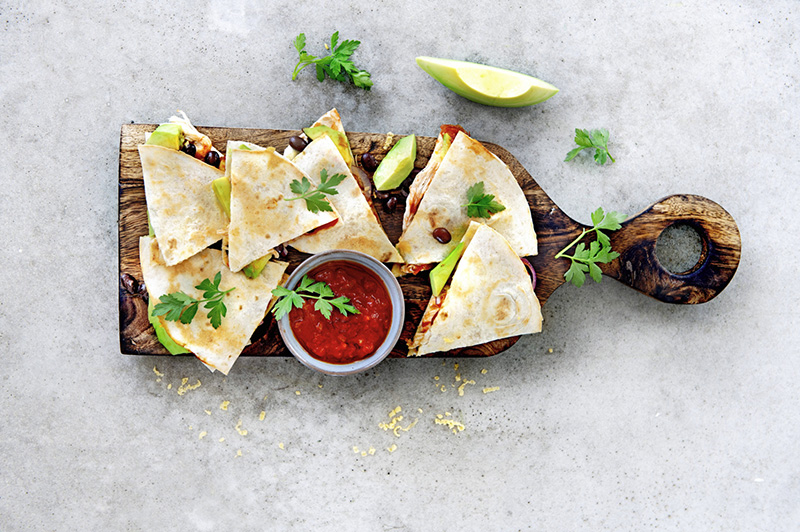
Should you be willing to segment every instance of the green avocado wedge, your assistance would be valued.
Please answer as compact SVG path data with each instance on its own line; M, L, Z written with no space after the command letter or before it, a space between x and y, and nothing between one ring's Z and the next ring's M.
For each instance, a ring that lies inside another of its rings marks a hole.
M230 206L231 198L231 185L230 180L226 177L221 177L212 181L211 185L219 204L230 220L231 214Z
M559 89L544 81L521 73L486 65L455 60L421 56L416 58L417 65L446 87L461 96L477 103L498 107L520 107L529 106L543 102L557 93Z
M463 253L465 246L464 242L459 242L459 244L450 252L446 258L430 271L429 275L433 294L433 296L438 296L449 279L459 260Z
M303 131L311 140L315 140L320 137L327 134L333 141L348 166L352 166L354 163L354 158L346 135L339 131L324 125L320 125L318 126L304 128Z
M169 335L161 323L158 317L152 315L154 307L152 294L148 302L148 319L154 328L159 341L172 355L189 353L189 351L174 341Z
M395 144L382 160L373 175L373 179L376 189L380 191L392 190L398 187L409 175L413 169L416 156L416 140L414 134L402 138Z
M158 126L148 138L145 144L152 145L157 145L176 150L180 150L184 140L184 134L182 128L179 124L167 123Z
M256 279L261 273L266 265L271 259L271 255L267 255L255 260L242 269L245 276L251 279Z

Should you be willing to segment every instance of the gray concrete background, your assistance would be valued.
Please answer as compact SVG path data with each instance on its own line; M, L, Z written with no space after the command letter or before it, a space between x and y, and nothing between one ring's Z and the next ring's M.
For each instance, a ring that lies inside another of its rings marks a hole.
M608 1L454 3L209 1L189 2L3 2L0 6L0 125L4 149L0 217L6 240L0 248L0 450L0 529L17 530L791 530L800 524L797 277L798 119L797 2L637 2L627 6ZM308 123L335 105L349 130L435 135L439 124L453 122L510 150L565 212L586 223L597 206L634 213L670 193L698 193L721 203L737 220L743 238L742 262L732 284L717 299L698 307L670 306L639 294L612 280L559 289L544 308L544 331L487 360L391 360L362 376L337 379L314 374L293 360L239 360L228 378L210 374L192 358L124 357L118 347L117 175L120 124L163 121L179 107L200 125L295 129ZM448 92L414 65L417 54L474 60L533 74L562 89L555 98L532 108L509 110L479 106ZM353 59L372 73L375 85L370 93L329 81L319 84L309 69L292 83L295 34L306 32L309 51L317 51L337 28L343 37L363 41ZM599 168L585 158L564 164L575 127L609 128L616 164ZM396 436L378 427L398 405L411 429ZM466 428L455 435L433 419L448 412ZM476 381L458 396L456 376ZM183 378L200 388L178 394Z

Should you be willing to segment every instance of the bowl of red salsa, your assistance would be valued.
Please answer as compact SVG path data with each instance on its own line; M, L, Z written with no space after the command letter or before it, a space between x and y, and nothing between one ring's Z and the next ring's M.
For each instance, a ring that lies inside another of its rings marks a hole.
M405 307L401 288L391 271L376 259L363 253L347 250L334 250L312 256L297 267L284 285L288 290L298 290L304 277L326 284L334 294L326 299L346 297L349 305L358 311L344 313L334 307L327 318L317 309L313 298L305 298L302 308L294 308L277 322L284 342L292 354L308 367L332 375L345 375L360 372L375 366L391 352L398 340L403 327Z

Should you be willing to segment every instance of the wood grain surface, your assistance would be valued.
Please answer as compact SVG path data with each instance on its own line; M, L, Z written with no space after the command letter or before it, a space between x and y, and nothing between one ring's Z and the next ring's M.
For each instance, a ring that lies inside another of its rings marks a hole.
M603 273L645 294L665 302L694 304L706 302L722 291L732 279L739 262L741 246L739 232L734 220L724 209L712 201L696 195L674 195L661 200L624 222L622 228L610 235L613 249L620 253L620 257L611 263L601 266ZM138 239L148 233L143 180L137 145L144 142L144 134L155 129L153 124L126 124L121 127L119 170L119 307L121 352L125 354L167 355L167 351L158 341L147 319L147 292L143 285L138 253ZM568 216L552 201L514 157L502 147L484 142L485 146L508 165L524 191L530 207L539 247L538 256L528 257L537 273L536 294L542 305L564 281L564 274L569 266L569 260L553 260L554 255L579 235L585 227ZM676 274L663 269L656 256L656 241L663 230L676 223L687 223L698 231L703 244L703 253L697 265L687 272ZM405 341L412 336L431 295L427 272L419 275L399 278L406 302L406 323L401 337L390 356L405 357L407 352ZM264 146L272 146L282 152L291 136L301 133L296 130L279 130L200 127L200 131L209 136L215 146L225 146L227 140L249 141ZM251 344L243 351L242 356L290 356L279 335L275 322L270 315L254 333ZM347 132L355 158L369 151L379 162L388 150L384 149L385 134ZM395 245L401 233L405 196L398 190L391 193L397 197L398 204L395 212L388 212L376 202L376 208L388 236ZM506 350L519 339L515 337L439 354L433 356L490 356ZM425 166L435 144L434 137L417 137L416 171ZM309 255L289 249L290 272Z

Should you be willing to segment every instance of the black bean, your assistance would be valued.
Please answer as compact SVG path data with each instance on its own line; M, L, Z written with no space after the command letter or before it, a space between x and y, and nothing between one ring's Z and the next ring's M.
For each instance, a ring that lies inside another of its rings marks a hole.
M279 254L279 258L286 258L288 255L288 251L284 245L280 244L275 248Z
M441 227L434 229L433 233L433 237L439 242L443 244L449 243L452 239L450 232L446 229Z
M384 191L376 191L375 194L376 198L382 201L388 200L391 196L392 195L388 192Z
M212 150L206 154L205 158L205 162L210 165L218 168L220 164L220 156L216 151Z
M302 152L308 144L307 140L300 136L292 136L289 140L290 145L295 151Z
M361 157L361 164L364 169L368 171L373 172L377 169L378 163L373 155L369 153L364 153Z
M139 288L138 285L138 281L134 277L127 273L123 273L121 276L122 283L126 291L130 294L136 294Z
M181 150L191 156L195 156L196 152L196 147L194 143L188 141L181 146Z
M392 196L393 197L390 197L386 203L386 210L391 213L395 211L398 202L396 197Z

